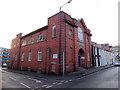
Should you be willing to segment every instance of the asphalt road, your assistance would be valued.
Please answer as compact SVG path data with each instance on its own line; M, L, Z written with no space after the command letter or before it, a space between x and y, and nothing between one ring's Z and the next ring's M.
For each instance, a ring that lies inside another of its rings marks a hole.
M38 88L118 88L118 69L120 69L120 67L111 67L113 68L106 69L89 75L81 78L78 78L66 80L48 80L44 78L39 78L21 74L10 72L4 71L3 69L2 74L2 88L35 88L33 89Z
M55 87L58 88L65 88L63 87L68 88L118 88L118 76L119 74L120 75L119 73L118 75L118 68L119 70L120 68L120 67L111 67L113 68L106 69L99 72L94 73L84 77L80 78L78 78L69 83L58 86Z

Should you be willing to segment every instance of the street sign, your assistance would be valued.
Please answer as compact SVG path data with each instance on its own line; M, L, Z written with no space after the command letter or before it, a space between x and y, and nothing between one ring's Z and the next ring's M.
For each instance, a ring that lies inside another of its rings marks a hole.
M85 57L81 57L81 59L85 59Z
M58 54L53 54L53 59L57 59L58 58Z

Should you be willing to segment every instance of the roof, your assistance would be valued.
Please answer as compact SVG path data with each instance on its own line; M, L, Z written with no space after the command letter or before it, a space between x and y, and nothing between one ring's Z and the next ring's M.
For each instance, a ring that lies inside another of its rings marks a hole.
M61 11L53 15L48 18L49 19L61 13L63 13L67 15L72 19L76 19L74 18L73 18L67 13L63 11Z
M25 38L26 37L34 34L39 32L48 28L48 25L45 26L36 30L25 35L20 38Z

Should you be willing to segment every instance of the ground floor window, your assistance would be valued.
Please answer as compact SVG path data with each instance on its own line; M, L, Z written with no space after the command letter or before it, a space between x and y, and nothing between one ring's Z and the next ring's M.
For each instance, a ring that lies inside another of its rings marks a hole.
M24 53L23 51L21 61L24 61Z
M42 51L40 49L38 52L38 61L42 61Z
M30 61L32 60L32 52L31 51L29 52L28 61Z

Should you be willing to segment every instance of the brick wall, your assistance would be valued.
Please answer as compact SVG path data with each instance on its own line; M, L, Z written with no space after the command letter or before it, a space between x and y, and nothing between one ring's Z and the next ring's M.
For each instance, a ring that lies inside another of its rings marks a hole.
M10 62L8 67L10 68L14 63L14 68L16 69L20 69L22 66L24 70L27 70L29 66L30 67L32 71L36 71L39 69L44 73L54 73L60 75L62 75L63 69L63 65L62 67L63 61L62 63L63 57L63 51L65 54L65 73L70 72L77 70L78 70L78 54L80 49L82 48L84 52L84 56L82 56L86 58L83 61L82 59L83 64L83 66L81 62L81 66L88 68L90 67L91 61L91 52L90 48L91 35L89 35L89 31L86 26L83 20L84 19L82 19L77 22L77 21L78 20L74 19L66 13L62 12L58 13L49 18L48 19L48 23L47 28L43 28L39 30L32 32L22 37L21 34L19 35L14 39L12 41L11 46L12 44L11 51L11 62ZM80 26L83 31L83 35L84 39L83 42L84 46L80 46L79 44L78 35L77 25L79 28ZM28 44L22 47L22 43L25 39L28 43L30 37L33 37L34 39L34 43L32 44ZM43 33L46 39L40 42L37 42L39 33ZM55 25L56 25L56 37L52 38L52 26ZM42 50L42 61L37 61L38 57L38 50ZM29 51L32 51L32 60L30 61L28 61L28 55ZM18 54L18 57L15 62L14 61L12 65L13 57L14 54ZM23 52L25 53L24 60L25 61L21 61L22 53ZM19 42L18 47L14 48L14 45ZM53 58L53 55L58 55L58 57L57 58ZM72 33L70 36L69 31L71 28ZM88 59L89 56L89 61ZM20 43L21 45L19 45ZM76 22L78 23L75 23Z

